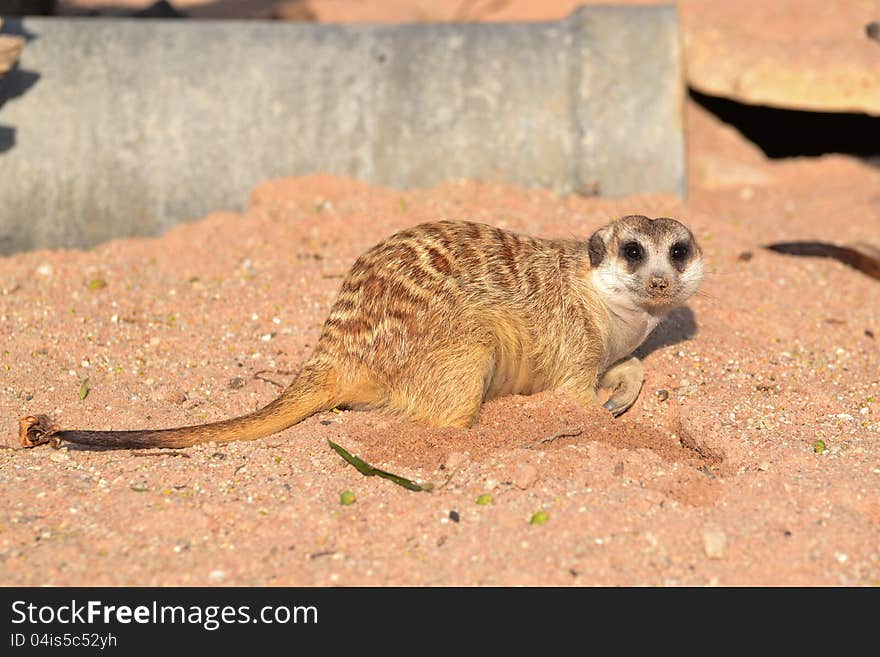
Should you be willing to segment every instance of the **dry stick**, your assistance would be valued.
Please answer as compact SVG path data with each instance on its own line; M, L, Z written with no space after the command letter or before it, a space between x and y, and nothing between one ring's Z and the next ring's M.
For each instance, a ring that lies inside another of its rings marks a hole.
M529 448L533 448L539 445L544 444L550 442L559 438L568 437L575 437L579 436L583 433L583 429L579 429L574 431L565 431L554 434L553 435L544 437L533 443Z
M253 375L253 378L269 383L277 387L281 388L285 388L286 386L273 380L263 376L262 375L267 372L284 375L290 375L293 373L288 371L272 370L260 370Z

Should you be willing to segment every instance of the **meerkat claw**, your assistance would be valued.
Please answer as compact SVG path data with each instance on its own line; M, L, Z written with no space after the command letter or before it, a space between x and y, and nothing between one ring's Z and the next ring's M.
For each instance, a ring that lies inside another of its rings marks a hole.
M607 401L603 404L603 408L608 409L614 417L618 417L628 410L631 406L631 404L622 403L612 398Z

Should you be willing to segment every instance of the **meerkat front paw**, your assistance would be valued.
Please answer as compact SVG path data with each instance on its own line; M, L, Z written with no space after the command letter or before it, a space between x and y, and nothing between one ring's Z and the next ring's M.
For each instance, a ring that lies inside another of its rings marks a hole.
M599 381L599 387L611 391L611 397L602 405L616 417L628 410L635 402L641 390L644 380L644 372L641 362L635 357L631 357L615 364L604 373Z

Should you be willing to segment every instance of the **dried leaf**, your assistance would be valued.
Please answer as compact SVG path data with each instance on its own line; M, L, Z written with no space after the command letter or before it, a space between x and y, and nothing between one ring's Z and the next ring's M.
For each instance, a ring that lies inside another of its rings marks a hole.
M413 491L431 491L435 486L431 483L419 484L394 474L373 467L357 457L352 455L340 445L328 440L329 445L345 460L366 476L378 476L389 480L403 487Z
M79 388L78 392L78 396L80 400L84 400L88 396L90 389L90 378L86 377L82 382Z

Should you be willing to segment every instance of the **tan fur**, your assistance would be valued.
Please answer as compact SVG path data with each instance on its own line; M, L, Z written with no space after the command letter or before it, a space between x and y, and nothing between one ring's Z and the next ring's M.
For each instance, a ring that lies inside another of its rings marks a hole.
M476 223L441 221L403 230L368 250L354 262L332 307L315 350L295 381L275 401L247 416L212 424L174 429L122 432L60 431L44 416L29 416L21 422L22 444L28 446L61 440L112 447L183 447L206 441L250 440L275 433L317 412L337 406L361 409L378 409L430 426L470 426L485 400L508 394L527 394L559 388L584 403L595 403L599 381L615 390L609 409L616 414L631 406L642 384L641 366L635 358L616 364L607 362L609 354L625 348L626 356L638 344L618 346L615 308L597 289L585 241L539 239ZM613 224L599 233L608 249L615 248ZM645 328L637 325L632 341L641 342ZM614 255L602 264L610 267Z

